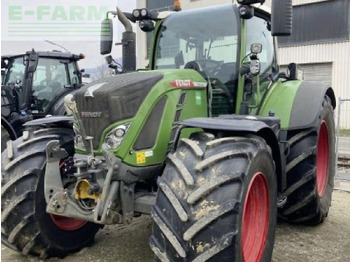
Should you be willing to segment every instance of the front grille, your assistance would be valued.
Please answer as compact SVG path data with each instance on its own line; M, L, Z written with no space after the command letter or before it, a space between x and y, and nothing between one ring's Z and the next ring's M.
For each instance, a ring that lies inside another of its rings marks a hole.
M182 93L180 96L179 100L178 105L183 105L186 95L186 93Z
M84 127L88 136L93 136L93 146L95 150L99 148L100 140L103 131L110 125L118 121L134 117L145 98L154 85L160 80L162 79L163 75L156 72L137 72L108 77L92 83L78 90L74 95L78 110ZM92 96L85 96L88 90L92 90Z
M168 148L167 152L169 152L172 148L175 141L173 140L175 140L178 128L178 122L180 121L181 115L183 109L184 103L186 97L186 93L182 93L179 98L177 106L177 108L174 119L172 129L170 136L170 139L168 144Z

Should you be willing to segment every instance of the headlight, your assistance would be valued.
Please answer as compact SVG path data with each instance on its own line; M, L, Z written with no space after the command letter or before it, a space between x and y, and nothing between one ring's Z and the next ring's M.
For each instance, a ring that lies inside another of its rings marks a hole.
M148 16L148 10L144 8L140 10L142 11L140 12L142 17L145 18Z
M130 126L130 124L125 124L118 126L113 129L106 135L105 142L107 145L109 149L116 149L121 143L124 137Z
M123 128L120 128L116 129L115 134L116 137L120 138L124 136L125 134L125 129L123 125Z
M139 18L140 14L140 11L138 9L134 9L132 13L135 18Z

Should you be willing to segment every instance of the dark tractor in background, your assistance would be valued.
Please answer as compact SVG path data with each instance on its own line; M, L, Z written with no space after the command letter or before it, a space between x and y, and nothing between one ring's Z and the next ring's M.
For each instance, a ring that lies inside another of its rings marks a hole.
M24 54L12 55L5 55L1 57L1 72L2 76L1 97L1 153L6 147L7 140L14 140L22 135L23 128L23 124L31 120L44 117L48 115L65 115L65 110L63 100L64 96L75 91L82 86L81 73L78 66L78 61L83 58L83 55L76 55L68 53L63 53L59 51L45 52L37 52L33 50Z
M206 261L271 262L277 217L293 223L320 224L326 218L331 202L335 169L333 110L335 106L335 98L332 88L323 84L298 80L295 65L290 63L289 74L280 72L276 57L277 49L276 36L290 35L291 31L292 0L273 0L271 14L260 4L265 0L239 0L239 4L234 4L177 12L151 12L146 9L138 9L129 14L118 10L107 13L117 16L127 29L123 36L123 74L105 78L85 86L72 95L65 96L65 104L74 117L54 117L30 121L26 125L29 129L26 135L12 142L2 155L2 243L24 254L43 257L54 256L63 257L91 243L102 224L131 224L134 217L149 213L154 221L150 244L156 261ZM135 72L135 38L130 21L137 22L143 31L154 31L148 69ZM106 19L102 24L101 54L110 54L112 45L112 20Z

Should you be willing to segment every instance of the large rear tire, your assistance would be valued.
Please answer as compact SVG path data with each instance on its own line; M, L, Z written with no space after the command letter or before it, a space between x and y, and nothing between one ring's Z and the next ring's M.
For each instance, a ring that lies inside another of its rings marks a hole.
M290 147L290 153L287 158L287 164L286 168L287 174L287 189L284 194L288 197L287 203L279 211L279 217L288 222L296 223L319 224L323 222L327 215L331 204L331 198L334 185L335 165L335 132L333 110L329 97L325 96L320 113L318 126L308 129L289 132L288 136Z
M277 185L274 165L269 148L261 138L255 137L230 137L210 140L202 139L196 140L182 139L175 153L169 155L165 169L158 181L159 188L156 203L152 208L153 230L150 240L150 245L156 256L156 260L165 261L244 261L248 262L271 261L275 232L277 212Z
M13 144L2 153L2 184L1 195L2 199L1 204L1 241L7 246L26 255L30 255L39 256L43 258L52 256L63 257L72 252L77 251L93 241L94 237L100 226L85 221L55 216L50 216L46 211L46 204L44 194L44 177L46 162L46 146L49 141L54 140L59 140L61 147L65 148L71 156L74 151L74 145L73 141L74 135L72 130L64 128L48 128L26 133L26 138L21 137L11 143Z

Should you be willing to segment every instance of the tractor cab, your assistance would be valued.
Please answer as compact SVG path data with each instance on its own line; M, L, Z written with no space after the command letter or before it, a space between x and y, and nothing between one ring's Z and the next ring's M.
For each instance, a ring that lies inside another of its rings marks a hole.
M276 72L277 67L274 49L274 41L270 31L271 27L268 13L262 10L256 9L257 15L246 21L247 27L245 35L241 27L239 10L234 5L223 5L204 10L196 10L175 12L165 18L157 32L157 37L155 41L151 65L153 70L166 69L193 69L197 71L208 81L211 95L212 115L238 113L236 109L236 98L240 73L248 64L248 58L252 53L250 47L254 44L262 47L257 57L259 57L259 67L260 80L253 79L253 85L257 86L266 82L269 75Z
M81 76L77 63L83 56L66 53L62 53L58 51L48 52L37 52L33 50L20 55L8 56L1 56L2 66L2 115L8 118L14 113L18 113L25 115L30 111L34 118L42 117L47 114L52 114L54 109L53 106L57 100L70 90L78 88L82 85Z

